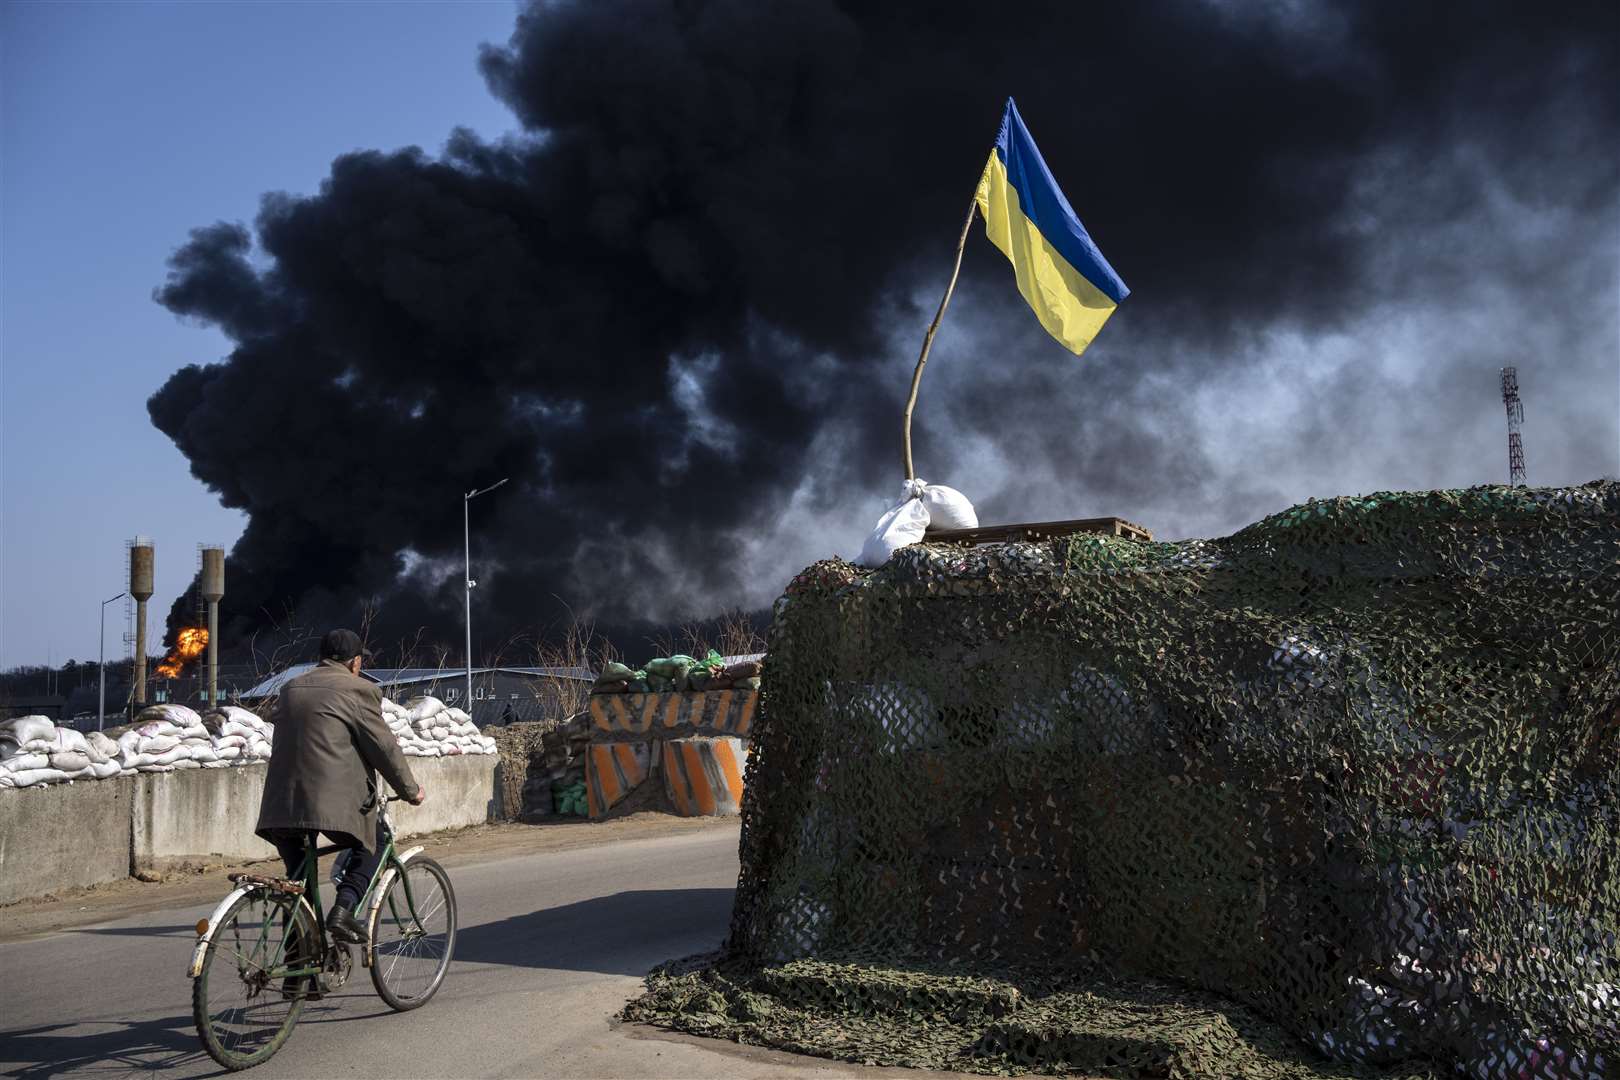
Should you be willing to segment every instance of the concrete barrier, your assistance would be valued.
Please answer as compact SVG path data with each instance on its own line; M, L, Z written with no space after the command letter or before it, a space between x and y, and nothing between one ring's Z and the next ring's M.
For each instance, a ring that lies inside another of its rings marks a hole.
M638 694L593 693L589 702L590 739L585 768L589 817L598 819L662 773L663 807L681 816L735 815L740 810L746 746L760 701L759 691L729 689Z
M245 862L272 857L275 850L253 834L266 771L262 765L217 769L197 769L0 792L0 903L116 880L142 870L162 871L184 863ZM443 758L411 758L411 769L429 793L422 808L395 803L391 810L400 837L485 823L497 812L496 755L468 755Z
M0 791L0 904L49 893L122 879L129 875L135 778L129 777Z

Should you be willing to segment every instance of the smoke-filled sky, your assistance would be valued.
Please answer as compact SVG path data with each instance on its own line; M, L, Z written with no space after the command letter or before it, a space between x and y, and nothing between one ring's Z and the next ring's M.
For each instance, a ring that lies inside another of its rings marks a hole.
M853 552L902 481L898 421L917 347L948 274L957 231L1010 93L1079 215L1133 293L1082 359L1048 340L1016 292L1009 267L976 229L923 385L915 432L919 475L963 489L987 522L1118 514L1168 537L1223 534L1310 496L1505 481L1507 466L1498 367L1519 366L1530 482L1577 483L1620 471L1620 21L1610 5L1280 3L1002 4L988 23L983 5L596 1L527 7L483 48L444 41L514 119L506 136L482 126L417 137L428 149L340 155L316 192L266 195L259 203L199 211L151 277L157 301L196 330L150 388L149 417L218 502L247 516L229 564L226 634L238 639L290 609L313 623L377 605L376 636L459 638L460 493L508 475L509 485L473 503L478 650L556 622L565 606L614 627L765 604L808 561Z

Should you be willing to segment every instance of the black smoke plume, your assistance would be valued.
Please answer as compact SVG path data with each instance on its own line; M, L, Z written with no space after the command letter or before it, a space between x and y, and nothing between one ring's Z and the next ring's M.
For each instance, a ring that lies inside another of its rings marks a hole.
M1620 16L1613 4L541 3L524 10L507 46L485 47L478 61L493 93L513 109L523 134L492 143L454 131L438 158L418 150L354 153L335 161L318 195L266 195L254 227L222 223L197 229L175 254L157 299L176 314L220 326L235 347L221 363L183 367L150 399L152 419L221 501L250 515L231 556L226 645L290 614L311 624L354 618L375 601L383 641L428 628L434 641L459 642L461 493L508 475L512 482L472 505L480 652L550 624L568 607L612 629L768 599L802 563L855 546L901 475L897 419L918 342L944 279L958 228L1009 93L1018 104L1076 210L1135 293L1083 359L1076 362L1040 335L1003 262L975 229L961 287L931 368L916 434L920 473L974 479L986 520L1029 520L1043 513L1151 517L1160 534L1215 533L1310 494L1334 494L1332 464L1351 452L1390 456L1371 473L1437 479L1460 453L1447 438L1491 413L1496 366L1539 348L1571 359L1526 381L1527 414L1546 420L1557 395L1596 402L1556 461L1586 479L1611 467L1616 195L1620 191ZM1278 415L1243 414L1235 394L1196 406L1191 391L1300 378ZM1220 440L1240 426L1277 436L1272 469L1228 461ZM1397 358L1407 375L1325 363L1322 342L1353 341L1350 353ZM1329 490L1280 475L1314 456Z

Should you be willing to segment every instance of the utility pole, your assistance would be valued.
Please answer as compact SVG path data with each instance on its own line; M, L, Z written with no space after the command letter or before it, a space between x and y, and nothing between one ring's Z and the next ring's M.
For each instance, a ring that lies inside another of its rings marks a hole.
M1523 419L1522 404L1519 397L1516 367L1509 366L1501 368L1501 379L1502 397L1507 414L1510 486L1521 486L1526 484L1526 471L1520 433L1520 425Z
M468 492L464 496L465 617L466 633L465 660L467 694L466 711L471 718L473 700L471 652L471 608L470 604L471 592L477 583L470 577L470 541L469 506L472 498L492 491L506 483L509 478L504 478L496 483L485 488Z
M104 730L105 708L105 613L106 605L127 596L126 592L121 592L114 597L102 602L101 607L100 630L100 660L98 668L99 682L98 715L98 731Z

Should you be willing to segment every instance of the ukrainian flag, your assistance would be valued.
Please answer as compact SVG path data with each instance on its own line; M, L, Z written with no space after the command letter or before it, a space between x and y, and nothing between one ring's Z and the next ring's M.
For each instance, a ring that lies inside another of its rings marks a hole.
M1048 332L1074 354L1081 354L1129 291L1096 246L1058 186L1009 97L996 143L976 191L978 209L985 219L986 235L1013 263L1019 290Z

